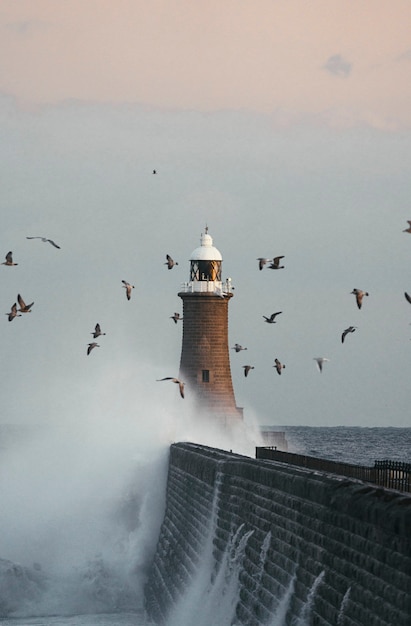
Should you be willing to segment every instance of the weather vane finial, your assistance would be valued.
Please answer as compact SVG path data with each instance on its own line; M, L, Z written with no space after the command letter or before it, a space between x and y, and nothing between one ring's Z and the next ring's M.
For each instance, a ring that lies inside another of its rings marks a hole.
M208 234L208 226L206 223L205 230L205 234Z

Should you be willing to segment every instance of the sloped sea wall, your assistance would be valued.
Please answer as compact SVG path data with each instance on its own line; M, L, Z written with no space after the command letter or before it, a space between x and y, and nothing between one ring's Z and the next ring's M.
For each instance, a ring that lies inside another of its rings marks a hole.
M411 622L411 496L355 480L309 470L278 462L258 460L195 444L179 443L171 446L165 514L154 559L146 588L146 609L151 619L159 624L201 624L200 612L225 605L225 615L232 613L227 622L251 626L298 625L369 626L409 626Z

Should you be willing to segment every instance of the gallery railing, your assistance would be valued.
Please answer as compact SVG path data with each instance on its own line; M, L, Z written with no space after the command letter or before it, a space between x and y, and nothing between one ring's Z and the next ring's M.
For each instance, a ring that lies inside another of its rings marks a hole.
M291 464L310 469L333 473L344 476L354 478L389 488L407 492L411 492L411 464L409 463L386 460L376 461L373 467L356 465L346 463L342 463L320 458L286 452L278 450L274 447L256 447L256 459L273 460Z

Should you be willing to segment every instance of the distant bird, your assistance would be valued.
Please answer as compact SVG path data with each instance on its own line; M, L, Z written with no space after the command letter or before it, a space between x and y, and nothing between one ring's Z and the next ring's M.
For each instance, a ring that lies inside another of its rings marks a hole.
M123 286L126 290L126 294L127 300L130 300L131 296L132 289L135 288L134 285L132 285L126 281L124 280L122 280Z
M315 357L314 359L317 363L318 368L321 373L323 368L323 363L329 361L329 359L325 357Z
M272 262L268 267L269 269L273 269L275 270L284 268L284 265L280 265L280 261L283 257L284 259L284 254L283 256L279 256L275 257L274 258Z
M99 336L106 335L106 333L102 333L101 330L100 324L98 322L95 327L95 330L92 332L91 333L93 336L93 338L98 338Z
M406 292L404 292L405 297L407 301L411 304L411 296Z
M97 347L101 347L95 342L93 342L88 344L87 355L89 355L94 348Z
M14 303L11 309L10 313L6 313L7 316L8 314L8 320L9 322L13 321L14 318L22 315L17 313L17 303Z
M283 312L277 312L275 313L274 313L269 317L263 315L264 321L271 324L276 323L275 317Z
M178 262L176 262L172 259L170 255L167 254L166 257L167 261L166 261L165 265L167 265L169 270L170 270L176 265L178 265Z
M178 321L182 321L183 319L178 312L175 312L173 316L170 316L170 318L174 320L174 321L176 325Z
M177 378L169 377L164 377L166 378L158 379L157 380L157 381L161 381L170 380L175 383L179 385L179 389L181 397L184 399L184 387L185 383L181 381Z
M17 296L17 297L19 304L20 307L19 310L21 313L26 313L31 312L31 307L33 306L34 302L28 305L26 305L23 299L19 293Z
M358 308L361 309L362 305L363 297L365 296L369 296L369 293L355 288L355 289L351 292L350 293L355 295Z
M60 246L58 245L52 240L45 237L36 237L32 236L34 237L25 237L28 239L39 239L43 242L47 242L51 244L53 246L58 249L60 249Z
M284 363L283 365L278 358L275 358L275 365L272 367L275 367L277 371L278 374L281 375L283 369L286 367Z
M272 259L264 258L259 257L257 260L259 261L259 270L262 270L265 264L269 262L272 262Z
M247 365L243 365L244 371L244 376L247 377L250 370L255 368L253 367L255 366Z
M402 231L405 232L411 233L411 220L407 220L407 221L409 225L410 226L406 229Z
M13 260L12 255L12 251L9 251L5 257L6 261L2 263L3 265L10 266L14 266L18 265L18 263L14 263Z
M345 338L348 333L354 333L357 327L351 326L348 327L348 328L343 331L341 338L342 343L344 343Z
M154 169L153 168L152 174L155 175L157 174L157 171Z
M233 349L237 352L240 352L242 350L247 350L247 348L240 345L241 344L236 343L232 348Z

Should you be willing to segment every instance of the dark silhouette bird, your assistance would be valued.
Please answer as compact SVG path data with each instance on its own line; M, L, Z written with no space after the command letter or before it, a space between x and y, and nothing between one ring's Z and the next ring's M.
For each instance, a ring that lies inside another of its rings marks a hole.
M272 262L268 267L269 269L273 269L275 270L284 268L284 265L280 265L280 261L283 257L284 259L284 254L283 256L279 256L275 257L274 258Z
M411 233L411 220L407 220L408 224L409 224L408 228L403 230L403 232Z
M22 313L26 313L31 312L31 307L33 306L34 302L30 303L32 304L26 305L26 304L20 294L18 294L17 297L19 304L20 307L19 310Z
M175 324L177 324L178 321L182 321L183 319L178 312L175 312L173 316L170 316L171 319L173 319Z
M348 333L354 333L357 327L351 326L350 326L344 330L342 334L341 339L342 343L344 343L345 338Z
M132 285L126 281L124 280L122 280L123 286L126 290L126 294L127 300L130 300L131 296L132 289L135 288L134 285Z
M177 378L171 377L164 377L166 378L158 379L157 380L158 382L162 381L169 380L179 385L179 389L181 397L184 399L184 387L185 383Z
M240 352L242 350L247 350L247 348L240 345L241 344L236 343L232 348L233 349L237 352Z
M264 321L270 324L276 323L275 317L283 312L277 312L272 314L270 315L272 316L268 317L263 315Z
M365 296L369 296L369 293L355 288L355 289L351 292L350 293L355 295L358 308L361 309L362 305L363 297Z
M152 174L154 175L158 174L157 173L156 169L153 169Z
M96 338L103 335L106 335L106 333L102 333L101 330L100 324L98 322L95 327L95 330L90 333L93 335L93 338Z
M170 255L167 254L166 257L167 261L166 261L165 265L167 265L169 270L170 270L176 265L178 265L178 262L176 262L172 259Z
M10 266L14 266L18 265L18 263L14 263L13 260L12 255L12 251L9 251L5 257L6 261L2 263L3 265Z
M275 358L275 365L272 367L275 367L278 374L281 375L283 369L286 367L284 363L283 365L278 358Z
M95 342L93 342L88 344L87 355L89 355L94 348L97 347L101 347Z
M257 260L259 261L259 270L262 270L265 264L269 262L272 262L272 259L264 258L259 257Z
M329 361L329 359L325 357L315 357L314 360L316 361L319 371L322 372L323 367L323 363Z
M254 366L248 365L243 365L244 371L244 376L247 377L251 369L254 369Z
M14 303L11 308L11 309L10 313L6 313L7 317L8 315L8 320L9 322L13 321L14 318L22 315L17 313L17 303Z
M407 301L411 304L411 296L406 292L404 292L404 295Z
M31 237L25 237L28 239L39 239L43 242L47 242L51 244L53 246L58 249L61 247L52 240L45 237L33 236Z

